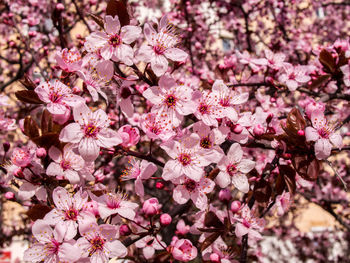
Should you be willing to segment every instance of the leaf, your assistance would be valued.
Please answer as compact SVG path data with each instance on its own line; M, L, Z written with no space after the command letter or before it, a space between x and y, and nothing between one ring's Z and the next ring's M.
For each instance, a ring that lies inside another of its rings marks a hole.
M27 74L24 74L24 75L19 81L26 89L30 90L34 90L36 88L36 84L31 80Z
M209 236L205 239L201 245L201 251L205 250L208 247L221 235L221 232L218 232L214 233Z
M95 23L99 25L102 30L104 29L104 23L103 19L99 16L91 13L89 13L89 17L90 15L91 17L95 22Z
M316 89L320 87L329 80L330 76L329 74L325 74L327 75L322 75L317 78L314 80L312 82L309 87L311 90Z
M39 130L39 128L37 124L31 117L32 116L26 116L24 122L24 134L28 136L28 137L32 139L32 138L37 137L40 135Z
M287 165L279 165L279 169L280 173L283 177L285 183L290 193L293 194L295 193L296 185L295 177L296 173L294 169L291 166Z
M326 72L330 73L334 73L336 68L335 60L334 59L331 53L324 49L320 52L319 56L319 60L321 64L322 64L325 69Z
M286 186L285 179L284 181L284 176L280 174L279 173L276 179L275 186L275 191L277 195L281 195L283 192Z
M262 179L254 185L254 198L259 202L268 202L271 196L272 192L271 186L270 185L266 180Z
M43 148L48 149L52 146L56 146L54 147L60 148L59 134L55 133L47 133L40 136L33 138L31 138L34 143L38 146L41 147L45 147Z
M53 122L51 114L49 113L47 109L46 108L43 112L41 120L41 128L42 134L45 134L53 131Z
M33 104L42 104L45 102L42 102L35 91L31 90L22 90L15 92L15 97L16 95L17 99L23 102Z
M297 155L292 157L292 164L296 171L300 176L306 180L311 181L313 181L317 179L319 172L319 163L317 159L313 156L301 155Z
M224 226L223 224L214 212L210 211L206 213L204 223L205 226L208 227L222 228Z
M30 219L34 221L39 219L43 219L47 213L48 213L53 209L45 205L37 204L36 204L27 211L26 214Z
M130 23L130 18L127 10L126 3L122 2L124 1L116 0L110 0L107 5L106 10L106 14L109 15L114 16L112 17L118 16L121 26L129 25Z
M209 172L208 178L212 180L214 180L217 176L219 174L220 170L219 168L214 168L213 170Z

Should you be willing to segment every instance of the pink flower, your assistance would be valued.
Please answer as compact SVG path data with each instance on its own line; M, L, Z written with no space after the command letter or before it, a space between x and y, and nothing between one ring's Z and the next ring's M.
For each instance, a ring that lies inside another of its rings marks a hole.
M175 133L172 128L171 124L163 121L160 116L155 113L147 113L149 114L144 114L141 119L140 124L142 129L150 139L161 139L162 141L166 141L170 139L171 137L175 135Z
M240 238L246 234L248 234L248 238L249 242L255 241L256 240L260 240L262 237L260 233L263 230L265 223L264 219L257 218L252 215L251 211L247 205L246 205L241 209L241 213L234 218L237 221L235 231L236 236Z
M202 120L205 124L209 126L213 126L217 127L218 125L217 119L225 117L225 113L221 110L221 106L219 105L219 101L218 94L213 92L210 92L206 90L204 90L199 98L196 98L195 102L197 107L196 112L195 110L194 115L198 118L196 119Z
M107 128L109 125L108 115L101 109L99 109L93 113L86 105L81 103L73 109L73 115L76 122L69 124L61 131L59 139L63 142L78 143L79 154L84 158L85 161L93 161L99 156L100 147L109 148L119 144L123 141L122 140L117 132Z
M142 209L144 213L148 216L152 216L158 214L160 210L160 207L159 202L157 198L151 198L147 200L143 203L143 205Z
M50 113L55 114L63 114L70 110L65 106L71 106L73 107L79 103L83 102L84 100L83 98L73 94L71 89L56 79L49 82L43 82L38 85L34 90L38 95L40 99L47 104L47 109Z
M277 208L277 213L280 217L281 216L290 208L291 204L294 201L291 199L291 195L289 192L285 192L276 197L276 204L275 204Z
M158 114L165 122L169 122L175 127L179 126L184 116L195 112L195 105L192 100L192 95L193 91L191 88L184 85L178 85L173 78L172 79L169 75L165 75L160 78L159 83L159 87L155 86L149 88L143 92L143 96L155 105L152 108L152 112Z
M105 18L105 32L94 32L89 35L86 39L88 41L84 44L88 49L95 48L101 48L101 56L106 60L111 59L115 61L121 61L127 65L132 65L133 63L134 52L130 45L133 42L138 39L141 33L141 28L136 26L129 25L121 27L119 20L117 16L113 17L108 15Z
M89 262L94 263L103 263L108 262L110 258L114 258L115 257L119 258L127 256L127 248L118 240L116 240L116 236L118 231L116 226L104 224L98 226L96 222L84 225L78 228L83 237L78 239L76 245L81 249L82 253L82 257L89 257Z
M194 180L183 177L179 179L180 183L181 184L177 185L173 191L173 198L176 202L180 204L185 204L190 198L198 209L202 210L206 209L208 205L207 198L206 194L210 193L215 188L215 183L211 180L205 177L201 178L199 182L195 182Z
M228 118L233 121L237 121L238 117L238 115L235 109L234 108L235 105L238 105L247 102L249 95L249 93L244 93L238 94L230 89L224 84L222 80L216 80L213 85L212 88L213 94L215 94L216 95L218 99L218 103L219 111L222 111L223 116Z
M81 251L78 247L74 245L75 241L70 241L68 242L64 240L71 240L66 238L63 226L59 224L53 229L43 220L37 220L32 227L32 232L37 241L38 242L27 249L24 253L24 260L32 262L56 263L65 262L76 262L80 257Z
M312 127L306 127L305 131L306 141L314 141L316 142L314 147L315 151L316 158L320 160L325 159L331 154L332 144L337 148L341 148L343 144L342 142L342 138L339 133L335 133L335 127L329 123L322 112L318 110L314 110L311 115Z
M51 162L46 171L47 175L52 176L62 176L68 180L73 184L76 184L80 182L80 178L78 172L84 168L85 163L82 157L73 151L75 145L67 144L64 148L62 154L60 150L53 146L49 150L49 157L55 162Z
M35 155L35 152L29 148L26 147L22 148L18 148L16 147L13 151L11 156L11 160L12 164L13 164L20 167L25 167L29 164L30 164L33 159Z
M166 244L162 241L161 240L161 236L159 235L157 235L157 239L153 236L148 235L141 239L136 242L135 244L137 248L142 248L143 255L144 255L146 259L151 259L155 252L155 250L160 250L165 249L162 247L166 247Z
M57 52L55 57L58 65L61 69L67 72L74 72L80 69L82 65L82 58L80 53L75 46L73 48L69 50L66 48L61 51Z
M119 134L123 141L121 144L122 146L126 147L130 147L135 145L139 142L140 138L140 133L138 129L138 128L135 127L135 128L130 125L123 125L118 131Z
M168 22L167 16L163 16L160 21L158 28L158 33L154 30L153 26L148 23L145 23L144 28L144 34L146 38L149 45L143 45L139 50L137 56L142 61L147 63L151 62L151 67L154 72L158 77L162 75L167 71L168 67L168 63L167 59L180 62L187 60L188 54L180 49L175 47L178 44L179 40L176 34L175 34L173 26Z
M144 160L140 161L136 161L135 159L131 159L129 162L129 167L125 170L123 172L121 179L124 180L136 179L135 182L135 193L140 196L144 196L144 191L143 182L141 181L149 179L157 170L157 166L154 164Z
M281 69L283 67L284 61L286 56L282 53L276 53L276 54L269 50L270 49L266 49L264 50L265 56L266 58L268 63L267 65L272 68L272 69L277 70Z
M204 167L212 162L207 160L200 154L200 150L198 146L199 140L198 135L193 133L189 136L182 138L181 142L170 140L162 144L161 146L172 159L167 161L163 170L162 176L164 180L171 180L179 177L184 174L191 179L197 182L199 182L204 174L203 166Z
M176 233L177 235L181 234L179 235L184 235L188 233L190 229L190 226L185 223L183 219L180 219L177 224L176 227Z
M304 83L308 82L311 78L307 75L307 71L305 67L303 66L298 66L294 67L294 66L288 63L284 63L284 73L280 75L279 80L280 82L285 83L289 90L291 91L295 91L300 83Z
M79 70L77 73L82 80L83 80L86 85L87 90L88 90L94 102L98 101L98 94L100 94L105 100L108 104L108 99L106 93L100 88L104 87L108 87L110 84L110 79L108 79L104 77L98 72L95 69L90 71L86 70Z
M225 188L232 182L236 188L245 193L249 192L249 185L248 180L245 174L251 171L255 166L255 162L247 159L242 159L243 155L243 152L241 147L238 143L234 143L230 148L228 154L222 158L222 160L217 164L221 171L216 177L216 181L220 187Z
M127 196L120 192L116 192L118 193L109 193L102 195L98 197L91 193L90 194L91 199L97 202L98 204L98 210L100 215L102 219L106 219L108 216L112 215L117 214L128 219L134 220L136 212L134 211L138 206L137 204L129 201L127 201Z
M350 87L350 68L348 64L346 65L345 65L341 67L340 68L343 73L344 77L343 75L343 79L345 86Z
M88 222L95 221L95 217L91 214L83 209L85 204L88 200L88 196L87 192L83 192L80 190L72 197L67 190L62 187L58 187L54 189L52 196L55 206L55 208L45 215L44 220L51 225L62 225L62 230L65 234L66 240L72 239L76 236L77 232L78 225Z
M191 241L187 239L179 239L176 237L174 237L169 249L175 259L180 261L187 262L196 258L198 253L196 247L192 245Z

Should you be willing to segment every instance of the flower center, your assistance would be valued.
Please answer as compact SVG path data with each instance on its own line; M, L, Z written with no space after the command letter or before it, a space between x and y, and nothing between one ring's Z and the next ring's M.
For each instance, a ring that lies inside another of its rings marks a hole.
M50 254L57 254L59 250L60 244L59 242L54 239L52 239L50 244L49 242L45 247L46 249L49 253Z
M165 98L165 102L167 106L168 107L174 107L176 105L177 99L174 95L168 95L166 99Z
M190 164L191 162L191 156L189 154L183 153L178 157L179 162L184 166L186 166Z
M244 218L242 223L245 227L250 228L251 225L250 222L245 219Z
M198 110L201 114L208 114L209 112L209 105L202 103L200 103Z
M194 191L196 188L197 183L193 180L190 179L186 181L185 184L185 188L190 192Z
M224 97L226 98L222 98L219 102L220 105L224 107L226 107L230 106L229 99L229 97Z
M295 73L291 73L289 76L290 81L291 80L295 80L296 77Z
M103 250L105 242L105 240L99 236L94 237L93 239L89 240L90 244L91 244L91 248L90 255L99 250Z
M84 130L85 136L89 137L96 138L96 137L100 130L99 126L98 128L94 123L89 123L89 124L85 126Z
M111 46L115 47L120 45L122 41L121 42L121 37L117 34L113 34L115 35L111 35L108 41Z
M234 176L237 169L237 167L233 164L229 164L231 165L227 166L227 172L230 176Z
M154 126L152 126L151 128L150 126L150 130L149 128L150 132L151 132L156 135L159 135L161 131L158 127Z
M60 164L61 166L64 171L70 169L71 167L70 161L68 160L62 160Z
M319 135L323 138L328 139L331 132L331 130L327 127L323 127L319 129L318 130Z
M203 148L208 149L212 147L212 144L208 136L203 138L202 138L200 142L200 146Z
M50 93L49 97L50 101L54 102L52 103L56 103L60 102L60 101L62 97L63 96L56 91L54 91Z
M76 221L77 219L77 215L78 217L79 213L76 209L72 208L68 209L70 210L65 211L65 216L67 220L72 220Z
M160 43L157 43L153 48L154 52L158 55L160 55L164 54L164 53L166 49L166 47Z
M67 51L65 50L62 55L62 59L65 60L63 61L70 64L78 61L81 60L81 56L79 52L80 51L69 51L71 50Z

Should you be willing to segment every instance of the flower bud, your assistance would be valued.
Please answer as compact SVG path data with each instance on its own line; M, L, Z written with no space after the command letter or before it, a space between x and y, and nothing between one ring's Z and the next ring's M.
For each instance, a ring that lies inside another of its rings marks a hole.
M10 143L8 142L4 142L3 145L4 152L8 152L8 151L10 148Z
M304 130L299 130L298 133L299 136L305 136L305 134Z
M157 182L156 184L156 188L159 189L163 189L164 187L164 183L160 182Z
M231 197L231 192L227 189L222 189L221 191L220 189L219 196L220 201L225 202L227 202L231 200L232 196Z
M13 192L6 192L4 195L6 199L11 200L13 200L15 196Z
M42 158L46 157L47 153L45 149L46 148L38 148L36 151L36 155L38 158Z
M257 124L253 129L253 131L254 135L259 136L265 133L265 129L264 128L261 124Z
M220 256L218 254L214 253L213 252L210 256L210 261L216 263L222 262L220 260Z
M241 134L243 130L243 128L240 124L236 124L233 129L233 132L236 134Z
M172 219L170 215L166 213L164 215L163 213L160 217L160 223L164 226L165 226L169 225L172 221Z
M15 177L16 177L20 179L24 178L24 174L21 168L18 168L14 173Z
M231 205L231 211L234 213L236 213L240 210L241 206L241 202L237 200L236 200L232 202Z
M65 8L63 4L61 3L59 3L56 5L56 9L59 11L63 11Z
M151 198L147 200L146 200L143 205L143 211L146 215L151 216L158 214L160 209L160 206L158 201L157 198Z
M120 226L119 232L121 236L127 236L131 234L131 231L128 225L124 224Z

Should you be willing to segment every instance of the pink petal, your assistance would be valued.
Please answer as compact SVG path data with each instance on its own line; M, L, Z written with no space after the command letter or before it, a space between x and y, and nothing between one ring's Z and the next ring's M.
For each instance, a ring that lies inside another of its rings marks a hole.
M178 48L168 48L164 53L165 56L170 59L174 61L182 62L186 60L188 56L188 54L182 50Z
M237 189L244 193L248 193L249 189L249 183L247 178L246 175L241 174L237 174L232 177L232 182Z
M248 173L249 172L253 169L254 169L255 165L255 162L251 160L247 159L242 159L238 165L237 164L237 169L240 171L244 173Z
M151 59L151 67L154 72L158 77L162 75L167 71L168 67L168 62L164 55L158 55L154 54Z
M341 148L343 145L342 139L341 135L337 133L334 133L330 135L329 139L334 146L338 148Z
M49 153L49 157L54 161L58 163L62 160L62 154L60 150L54 146L51 146L48 153Z
M81 129L81 126L77 123L73 123L69 124L65 127L62 130L59 136L59 140L63 142L78 143L80 142L84 135L84 134Z
M320 138L320 139L316 141L315 146L315 154L317 159L322 160L320 159L325 159L330 155L332 146L328 139Z
M119 33L120 27L120 23L117 15L113 19L113 17L109 15L108 14L105 18L105 29L107 33L112 35L118 33Z
M108 129L101 130L98 134L97 136L99 145L102 147L106 148L110 148L114 146L118 145L123 142L123 141L119 134L115 131L111 129L107 128Z
M238 143L234 143L230 148L228 154L227 153L227 158L234 163L239 163L241 161L243 154L242 148L241 147Z
M190 199L190 195L187 189L182 185L178 185L173 191L173 199L179 204L184 204Z
M311 127L306 127L305 132L306 141L314 141L318 140L319 136L319 134L317 130L315 128Z
M207 197L204 193L200 191L195 191L191 196L191 198L197 208L201 210L205 210L207 208L208 204L207 201L208 203Z
M130 44L140 37L142 31L140 27L136 26L126 25L128 26L123 26L121 30L121 37L123 42L127 44Z
M220 172L215 179L215 182L222 188L226 188L231 182L231 178L226 172L222 171L220 171Z
M235 232L236 236L240 238L241 237L248 233L249 229L244 226L243 224L239 223L236 224Z
M81 155L84 160L88 162L92 162L96 160L99 155L100 147L96 140L93 138L83 138L80 142L78 147L80 155Z

